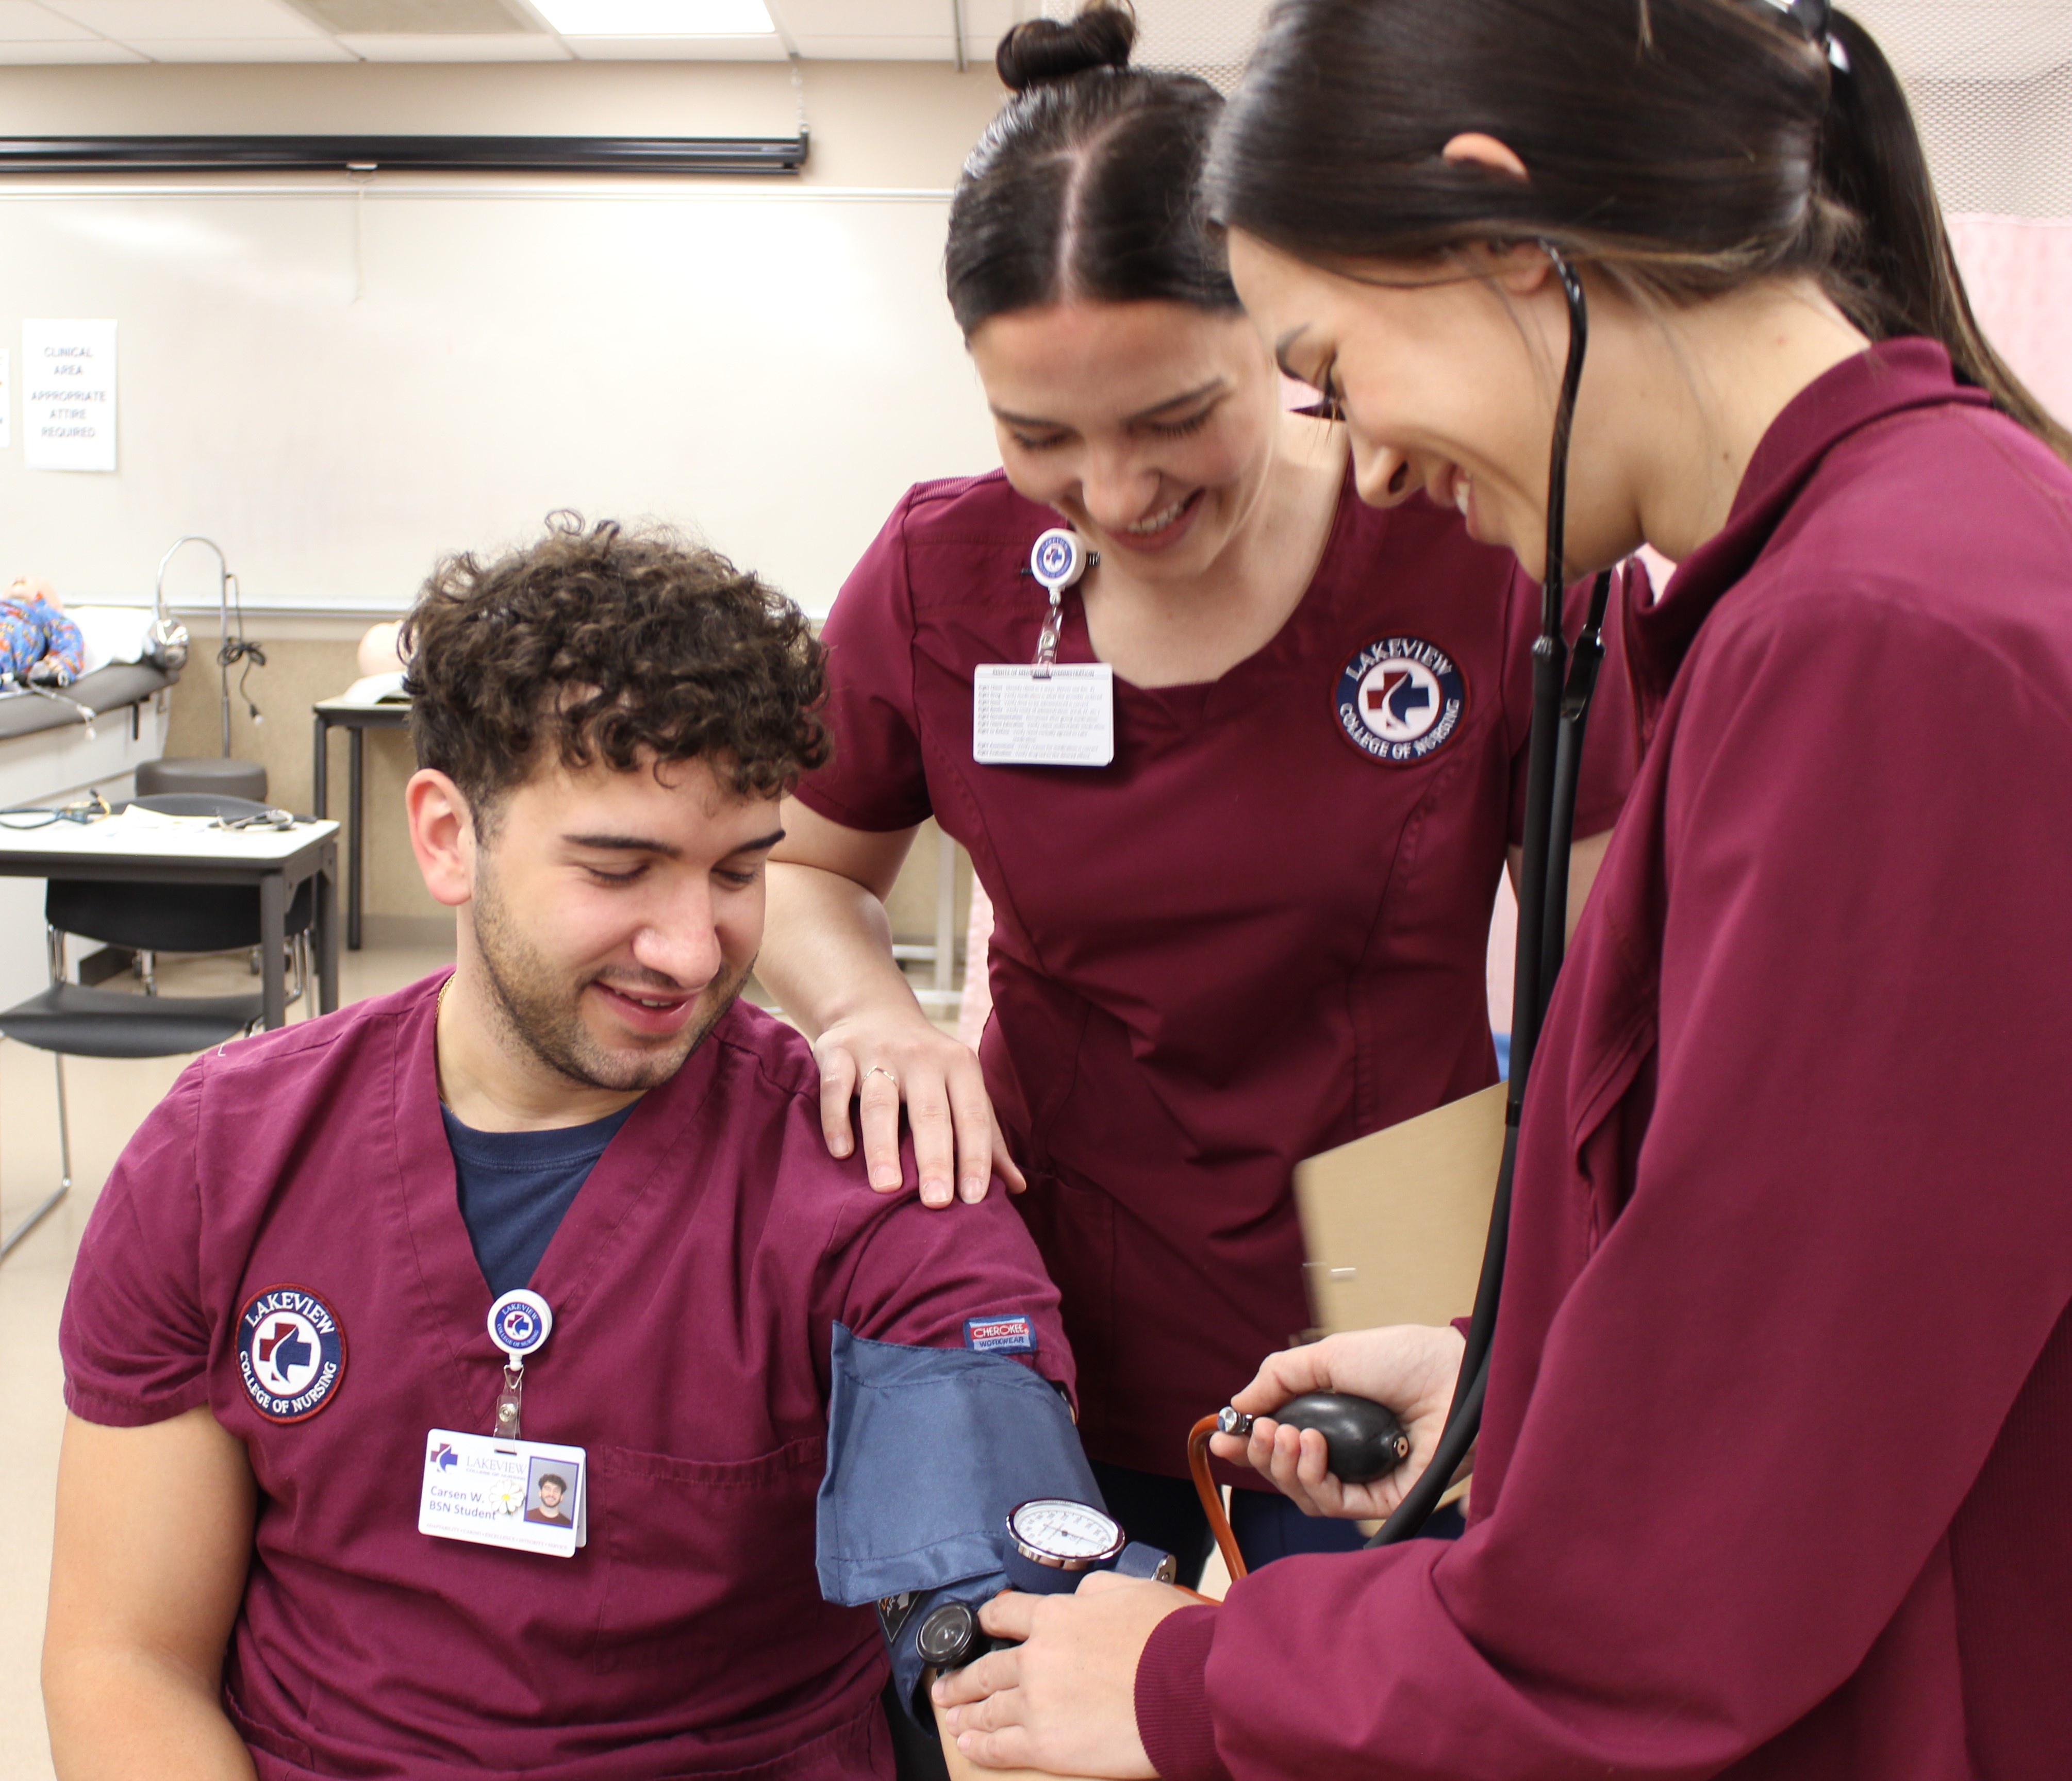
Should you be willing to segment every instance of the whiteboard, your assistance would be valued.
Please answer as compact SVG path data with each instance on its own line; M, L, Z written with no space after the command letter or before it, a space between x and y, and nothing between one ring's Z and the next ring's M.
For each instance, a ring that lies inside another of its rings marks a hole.
M556 507L627 520L653 518L688 528L820 614L909 483L996 464L991 426L940 284L948 194L742 187L415 184L397 180L362 191L339 186L0 188L0 345L19 352L23 319L102 318L119 323L118 470L112 474L27 470L19 440L0 454L0 572L47 575L70 597L133 598L149 590L159 556L183 532L219 540L251 607L318 612L401 610L441 553L522 540ZM170 585L183 602L214 601L212 559L186 552Z

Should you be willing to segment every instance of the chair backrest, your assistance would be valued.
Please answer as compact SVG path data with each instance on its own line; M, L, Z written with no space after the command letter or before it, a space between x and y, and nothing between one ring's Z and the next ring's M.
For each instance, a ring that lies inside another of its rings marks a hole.
M50 925L84 938L137 951L199 953L235 950L257 946L260 941L259 893L256 886L88 881L52 879L47 886L46 919ZM145 808L165 815L236 818L262 814L269 806L248 799L211 793L163 793L132 800ZM312 913L312 881L303 882L286 912L286 930L292 935L308 927Z
M258 891L250 886L51 880L47 882L45 917L51 927L107 945L150 952L216 952L249 948L260 942Z

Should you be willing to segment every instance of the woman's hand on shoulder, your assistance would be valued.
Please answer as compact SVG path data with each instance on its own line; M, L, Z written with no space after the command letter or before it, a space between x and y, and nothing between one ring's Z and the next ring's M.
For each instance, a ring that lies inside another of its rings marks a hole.
M899 1107L906 1105L923 1202L931 1207L982 1200L995 1174L1015 1193L1024 1190L1026 1182L1008 1150L975 1053L957 1039L939 1030L915 1009L871 1009L838 1020L823 1031L813 1046L821 1081L820 1105L824 1136L832 1155L844 1159L854 1152L858 1122L869 1180L874 1191L892 1192L904 1186L899 1139Z
M1248 1438L1218 1434L1211 1438L1211 1450L1227 1462L1249 1463L1309 1515L1349 1519L1384 1518L1392 1512L1432 1459L1453 1395L1466 1344L1453 1328L1408 1325L1344 1333L1270 1355L1254 1379L1231 1400L1233 1408L1256 1417ZM1410 1455L1394 1471L1364 1485L1346 1485L1329 1471L1322 1434L1279 1425L1269 1414L1295 1397L1313 1392L1348 1393L1385 1405L1395 1414L1412 1442Z

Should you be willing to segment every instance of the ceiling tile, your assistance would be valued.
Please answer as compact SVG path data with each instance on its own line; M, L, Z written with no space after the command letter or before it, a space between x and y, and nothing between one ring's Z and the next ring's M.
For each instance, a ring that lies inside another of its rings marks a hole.
M947 42L952 30L952 0L777 0L785 26L798 38L819 35L845 37L941 35Z
M557 39L544 34L470 34L438 35L415 34L343 35L337 40L347 50L365 60L380 62L487 62L568 60L572 53Z
M802 56L821 60L898 60L947 62L952 58L954 49L952 34L947 30L932 35L865 35L862 36L808 35L797 39Z
M435 36L476 33L497 35L539 29L522 9L508 6L500 0L289 0L294 8L326 31L341 35L421 35Z
M107 36L124 43L163 42L182 39L227 40L270 39L323 40L323 31L279 0L51 0L52 9Z
M590 60L746 60L782 61L787 59L779 38L774 33L742 37L676 37L653 38L566 36L563 40L578 59Z
M0 0L0 42L96 41L93 34L85 28L27 0Z
M137 39L129 44L156 63L351 63L357 59L332 39L320 37L301 40L273 38Z
M146 59L132 51L104 39L85 37L76 40L0 42L0 65L64 64L140 63Z

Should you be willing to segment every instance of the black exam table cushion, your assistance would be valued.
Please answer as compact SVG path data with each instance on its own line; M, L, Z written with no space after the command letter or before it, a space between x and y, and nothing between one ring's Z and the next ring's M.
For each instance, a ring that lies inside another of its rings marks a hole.
M97 670L58 691L104 716L138 703L174 683L178 676L141 663L117 663ZM18 693L0 699L0 741L81 723L81 715L72 705L30 693Z

